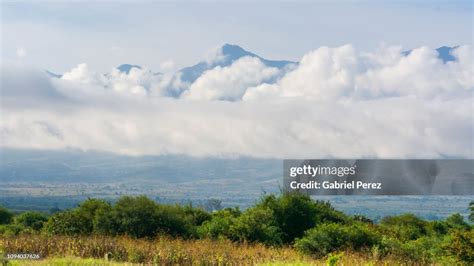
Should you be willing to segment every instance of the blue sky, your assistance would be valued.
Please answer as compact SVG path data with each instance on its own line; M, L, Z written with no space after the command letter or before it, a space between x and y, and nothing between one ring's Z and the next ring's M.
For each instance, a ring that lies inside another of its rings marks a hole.
M67 4L60 1L31 1L15 2L3 1L1 5L1 58L9 61L20 60L24 63L62 73L79 63L87 63L94 69L104 72L121 63L134 63L158 70L165 61L178 68L193 64L203 58L208 50L224 43L235 43L266 58L296 60L307 52L323 45L338 46L349 43L363 50L374 50L383 43L390 45L400 45L408 49L425 45L432 47L447 45L471 44L473 36L473 10L471 1L458 1L442 2L426 1L413 3L409 1L380 3L347 1L334 3L315 1L293 3L260 1L256 4L244 1L198 2L194 1L133 3L127 1L113 2L107 1L93 2L77 1Z

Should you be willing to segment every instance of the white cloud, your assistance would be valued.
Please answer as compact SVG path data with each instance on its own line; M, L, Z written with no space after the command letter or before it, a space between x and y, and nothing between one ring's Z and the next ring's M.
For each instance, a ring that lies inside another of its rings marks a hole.
M27 54L26 50L24 48L20 47L16 49L16 56L19 58L24 58Z
M221 62L225 59L225 55L223 53L222 46L217 46L207 51L204 57L205 59L204 61L209 65L215 64Z
M164 62L160 64L160 70L164 72L170 72L175 70L175 66L176 66L175 62L172 60L168 60L164 61Z
M262 84L249 88L243 96L244 100L266 99L270 97L303 97L318 100L333 100L343 98L370 98L411 96L427 98L462 95L472 92L473 86L472 76L473 72L472 47L463 46L455 50L455 55L459 57L459 61L444 63L439 59L436 51L425 47L415 49L407 56L402 56L401 48L395 47L388 47L374 53L359 53L350 45L335 48L322 47L307 54L302 58L298 67L284 76L275 85Z
M200 100L228 100L232 101L236 100L240 100L248 87L257 85L276 76L280 71L276 68L266 67L258 58L252 57L243 57L236 61L231 66L225 67L218 66L212 69L207 71L201 76L190 86L189 90L183 93L182 98Z
M474 157L473 144L473 47L463 46L454 51L457 61L443 64L432 50L424 47L413 50L407 57L401 55L401 49L396 47L383 48L373 53L360 53L350 45L336 48L320 48L305 55L298 66L273 83L264 83L271 79L280 76L277 70L265 67L258 59L244 58L227 67L218 67L208 71L191 85L181 83L178 75L155 75L149 70L132 69L128 75L115 70L106 75L96 73L81 64L64 75L62 79L49 79L43 71L2 66L2 115L0 119L0 142L2 146L17 148L59 149L70 147L86 150L98 150L135 155L152 154L184 154L196 156L233 156L237 155L282 158L313 158L328 157L351 158L407 158ZM188 88L183 98L198 98L198 101L166 97L170 92L169 88ZM234 101L219 101L215 99L225 99Z
M86 63L81 63L74 68L67 72L62 75L61 79L73 82L75 82L88 85L101 85L105 83L106 81L104 76L100 74L91 71Z

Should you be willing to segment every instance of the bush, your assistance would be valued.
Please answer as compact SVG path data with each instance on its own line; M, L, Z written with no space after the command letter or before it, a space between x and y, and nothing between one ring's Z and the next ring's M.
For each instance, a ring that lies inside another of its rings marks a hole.
M28 211L21 214L15 217L15 224L19 225L23 227L30 228L36 231L38 231L42 229L44 224L48 219L45 215L39 212L32 211Z
M47 234L51 234L56 235L56 234L65 235L81 235L90 234L92 231L92 227L89 220L84 216L75 210L69 210L63 212L57 213L50 217L44 226L44 230Z
M443 250L441 246L442 240L440 237L425 236L402 244L401 248L403 252L403 257L406 257L416 261L419 261L424 264L428 264L432 263L434 259L443 256Z
M3 224L7 224L11 223L13 216L13 214L5 208L1 207L0 208L0 225Z
M374 245L378 244L381 238L378 234L371 232L371 229L367 224L359 223L348 224L348 225L332 223L326 223L309 230L305 233L303 238L296 240L295 247L300 251L304 253L313 255L317 257L322 257L332 252L346 249L359 250L372 247Z
M447 238L447 243L443 246L446 251L447 255L456 259L460 263L464 263L467 265L474 265L474 230L470 229L472 230L467 231L463 230L453 230Z
M405 241L414 240L420 237L427 235L428 231L428 222L421 219L412 214L405 214L397 216L387 216L381 220L380 225L383 231L390 236L394 237L400 240Z
M12 224L3 224L5 225L0 225L0 235L5 236L12 236L17 235L23 232L25 232L25 228L20 225Z
M232 239L240 241L258 242L270 245L278 245L282 243L281 232L274 219L273 211L267 208L256 207L249 209L236 219L234 224L230 225L230 234Z
M228 209L221 210L213 213L210 220L204 221L198 229L198 235L201 237L206 237L215 239L220 238L231 238L230 231L231 226L235 224L236 220L241 214L240 210L236 208L235 209L227 208Z
M159 234L169 234L175 236L179 235L185 237L192 235L192 221L197 222L196 217L187 217L185 210L181 207L177 206L159 205L145 196L131 197L127 196L119 199L113 207L108 211L104 209L98 209L94 224L96 232L108 234L112 235L121 234L129 235L137 238L144 237L153 237Z
M272 210L276 224L282 232L282 242L289 243L293 242L295 238L302 236L304 232L320 223L333 222L342 222L346 221L346 216L340 212L334 210L328 202L314 201L308 196L300 193L285 193L278 197L273 195L265 196L256 207L262 207Z
M197 208L193 208L192 206L188 205L183 208L184 212L184 214L187 218L190 223L195 226L199 226L212 218L212 215L205 211L201 209Z
M468 230L472 227L467 223L465 222L463 216L458 213L456 213L446 218L445 223L449 228L461 230Z

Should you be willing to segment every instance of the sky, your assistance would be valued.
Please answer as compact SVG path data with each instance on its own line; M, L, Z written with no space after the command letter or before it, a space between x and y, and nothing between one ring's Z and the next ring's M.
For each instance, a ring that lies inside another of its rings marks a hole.
M71 149L103 151L136 156L147 155L180 154L202 157L315 158L474 158L474 59L472 2L400 2L376 3L342 2L332 4L317 2L258 2L145 2L140 4L100 2L91 3L33 2L13 3L2 1L0 88L0 148L55 150ZM257 57L244 56L225 65L224 51L215 48L224 43L235 43L265 58L292 60L299 63L282 66L269 65ZM176 70L204 59L207 68L194 80L187 80ZM436 48L443 45L457 46L450 51L455 60L445 62L440 59ZM113 68L124 62L144 66L125 73ZM45 69L64 74L58 78L46 74Z
M331 47L352 44L358 49L370 51L383 44L400 45L407 49L423 46L437 47L447 45L471 44L473 38L472 1L404 1L398 2L362 1L300 1L296 2L275 1L142 1L138 2L124 1L76 1L66 3L62 1L7 1L1 1L1 61L20 61L26 64L61 73L65 72L80 63L87 63L91 68L104 73L123 63L137 64L158 71L173 70L192 65L206 57L208 51L225 43L237 44L265 58L275 59L298 60L308 51L326 45Z

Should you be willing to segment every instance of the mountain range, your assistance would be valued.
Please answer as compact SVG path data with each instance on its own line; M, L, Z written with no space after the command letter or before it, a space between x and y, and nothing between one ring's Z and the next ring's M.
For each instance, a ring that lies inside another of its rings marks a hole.
M231 44L225 44L220 48L221 54L218 59L211 62L207 61L202 61L192 66L186 67L181 69L175 74L175 78L180 78L182 82L192 84L197 79L206 71L218 67L226 67L231 65L240 58L248 56L260 59L265 66L270 67L274 67L279 69L283 69L292 65L296 65L299 63L286 60L271 60L263 58L256 54L246 50L237 45ZM451 53L457 46L450 47L448 46L443 46L436 49L439 58L445 63L457 60ZM115 68L121 72L128 74L133 68L142 69L142 66L131 64L123 64ZM63 75L46 70L46 72L50 77L57 78L61 78ZM408 56L412 50L402 51L403 55ZM155 72L154 75L160 75L163 73Z

